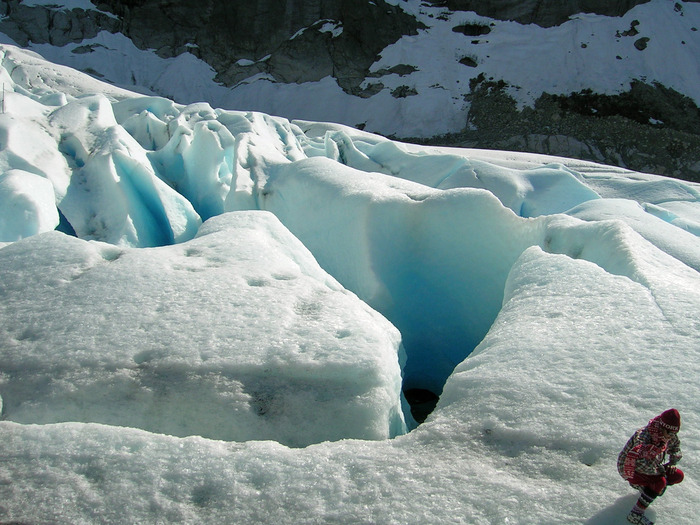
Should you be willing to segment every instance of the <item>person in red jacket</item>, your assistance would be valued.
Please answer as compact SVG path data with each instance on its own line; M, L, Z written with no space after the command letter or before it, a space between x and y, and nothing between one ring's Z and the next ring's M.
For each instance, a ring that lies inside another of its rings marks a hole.
M685 475L676 465L682 457L679 439L677 435L681 424L679 411L675 409L669 409L650 420L648 424L634 433L619 454L617 465L620 475L634 488L641 491L638 501L630 512L627 518L632 524L652 525L651 521L644 515L646 509L656 498L663 494L667 486L680 483Z

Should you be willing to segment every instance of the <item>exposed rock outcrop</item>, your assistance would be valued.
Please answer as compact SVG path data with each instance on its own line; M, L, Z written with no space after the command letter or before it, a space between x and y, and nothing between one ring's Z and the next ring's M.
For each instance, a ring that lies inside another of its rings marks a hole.
M46 43L56 46L63 46L69 43L82 41L86 39L93 38L102 30L113 32L120 31L121 23L117 18L96 10L86 10L78 8L69 10L52 9L47 6L39 6L25 5L19 0L3 0L0 4L0 32L5 33L12 38L21 46L26 46L29 42L40 43Z
M561 24L577 13L591 13L609 16L621 16L637 5L646 3L650 0L426 0L433 5L445 7L454 11L473 11L480 15L501 20L511 20L526 24L537 24L544 27L549 27ZM691 2L699 0L686 0Z
M342 88L349 92L357 91L380 51L406 34L414 34L421 24L399 8L380 0L370 2L359 0L290 0L283 2L275 0L257 0L246 2L221 2L214 0L181 0L177 2L165 2L158 0L102 0L98 7L114 12L122 21L121 31L139 47L156 49L161 56L174 56L189 50L210 64L218 73L217 80L229 86L258 73L266 73L276 81L299 83L318 80L327 76L334 76Z
M508 95L505 83L483 81L475 85L470 97L471 103L467 127L460 133L435 138L427 143L541 153L576 158L694 181L700 183L700 136L697 131L697 125L700 120L700 108L689 98L663 86L634 82L629 91L616 95L601 95L586 91L565 96L542 95L533 106L518 110L515 100Z

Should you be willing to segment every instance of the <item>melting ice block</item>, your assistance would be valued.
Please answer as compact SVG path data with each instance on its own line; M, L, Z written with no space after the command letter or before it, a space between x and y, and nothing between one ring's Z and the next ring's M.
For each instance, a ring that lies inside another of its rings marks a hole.
M6 419L23 423L94 422L133 427L180 436L195 435L224 440L272 439L293 446L343 438L384 439L406 431L401 405L400 336L397 329L322 270L310 253L273 215L266 212L239 212L222 215L204 224L194 240L179 245L147 249L122 248L52 232L21 240L0 250L0 322L5 328L0 334L0 387Z

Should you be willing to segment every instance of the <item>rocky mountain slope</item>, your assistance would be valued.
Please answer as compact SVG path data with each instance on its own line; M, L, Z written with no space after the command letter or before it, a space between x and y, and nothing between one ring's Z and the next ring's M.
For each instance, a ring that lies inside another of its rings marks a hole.
M537 152L585 159L692 180L700 180L700 69L695 58L700 52L700 6L697 1L642 0L494 1L454 0L307 0L231 2L180 0L75 0L59 3L42 0L7 0L0 2L0 31L8 42L33 49L52 60L76 67L116 84L160 94L185 102L203 99L218 107L258 110L291 118L336 121L408 141Z
M566 0L562 1L552 0L430 0L430 4L446 7L455 11L474 11L480 15L501 20L512 20L522 24L535 24L545 27L555 26L564 23L573 15L580 13L589 13L610 16L621 16L637 5L646 3L650 0Z

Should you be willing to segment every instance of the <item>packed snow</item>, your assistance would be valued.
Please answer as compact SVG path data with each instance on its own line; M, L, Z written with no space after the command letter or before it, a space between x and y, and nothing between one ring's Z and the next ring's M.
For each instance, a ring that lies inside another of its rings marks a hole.
M294 446L344 438L384 439L406 432L400 400L401 376L398 359L400 336L390 324L321 270L309 252L272 215L262 211L222 215L206 223L194 241L147 250L122 250L106 244L92 243L57 233L36 236L1 250L2 277L3 373L4 416L12 421L41 424L64 421L95 421L182 436L194 434L221 440L271 439ZM47 353L45 333L63 334ZM191 309L185 304L196 297L207 307ZM27 308L27 295L43 308Z
M60 47L29 42L28 47L50 60L95 74L112 84L163 95L185 103L206 101L215 107L258 111L294 119L340 122L350 126L363 125L366 130L400 137L431 137L465 128L470 102L464 98L471 92L470 83L480 78L507 82L509 92L520 106L530 105L544 93L564 95L586 89L612 95L628 90L632 81L658 82L700 103L700 71L696 65L700 50L700 4L693 2L672 2L668 0L652 0L632 8L620 18L580 13L559 26L544 28L537 25L495 20L470 12L454 11L418 0L386 0L416 18L424 27L415 35L405 36L380 52L369 73L388 71L397 66L408 65L416 69L408 74L393 73L367 77L362 86L382 84L381 90L369 99L346 94L332 77L301 84L276 82L269 75L257 73L233 86L224 86L215 81L216 73L209 65L188 52L167 60L158 56L154 50L139 50L125 35L102 32L95 37ZM323 20L303 30L329 32L335 37L343 31L339 21ZM54 9L91 8L88 1L54 2L34 0L33 4L52 5ZM488 28L488 33L471 37L453 29L466 24ZM401 86L415 91L416 95L396 98L390 93ZM640 50L634 44L640 38L648 38L646 49ZM0 34L0 42L14 44L10 38ZM466 57L474 68L459 62Z
M121 90L11 46L1 46L5 110L0 116L0 406L0 521L28 523L470 523L620 523L637 497L614 468L617 454L632 432L667 407L681 411L685 480L652 505L659 523L694 524L700 489L692 474L699 468L700 447L693 436L700 422L698 344L700 340L700 185L568 159L490 151L432 148L404 144L337 124L289 120L260 113L216 109L205 103L186 105ZM426 389L442 395L435 410L417 427L401 389Z

